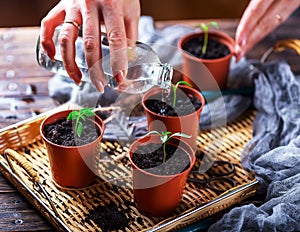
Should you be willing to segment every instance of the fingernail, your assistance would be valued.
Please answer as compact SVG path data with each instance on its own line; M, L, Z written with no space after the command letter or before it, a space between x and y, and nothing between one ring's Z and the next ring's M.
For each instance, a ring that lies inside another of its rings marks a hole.
M245 36L241 41L241 47L245 47L245 46L247 42L247 38Z
M103 82L96 82L95 85L96 89L101 93L104 93L104 87L102 83Z
M242 57L243 57L245 52L244 51L244 46L237 43L235 47L235 50L236 62L240 61Z
M75 82L77 85L81 85L81 75L80 77L77 73L73 72L75 73L71 73L71 77Z
M238 54L242 51L240 50L242 50L240 45L238 44L236 44L235 47L235 53Z
M120 71L119 73L117 73L116 77L115 77L118 83L122 83L124 81L127 74L128 73L124 70Z
M236 63L238 60L238 58L241 51L241 47L240 46L236 44L234 52L234 55L236 59Z
M242 46L244 46L246 42L246 37L244 35L240 35L240 36L236 41L236 43Z
M236 60L238 63L242 58L244 56L244 52L240 52L238 55L237 53Z
M48 57L50 58L53 63L55 61L54 56L54 54L50 51L48 52L47 53Z

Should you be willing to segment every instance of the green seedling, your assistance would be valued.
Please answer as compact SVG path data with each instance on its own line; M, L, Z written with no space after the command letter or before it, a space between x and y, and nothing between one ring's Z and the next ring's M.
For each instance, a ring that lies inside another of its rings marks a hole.
M83 108L79 110L74 110L71 112L69 114L67 118L69 120L74 120L75 122L75 132L79 138L82 134L83 130L83 122L86 121L86 117L91 117L95 115L94 108Z
M185 81L179 81L175 84L177 85L172 85L173 89L173 107L177 106L176 105L177 97L177 90L180 84L186 85L190 87L192 87L192 85Z
M206 53L208 42L208 32L210 27L212 26L216 28L217 30L218 28L219 27L217 22L209 22L208 24L202 23L196 26L196 27L200 27L203 30L204 34L204 39L202 49L202 54L204 55Z
M155 134L159 135L163 146L163 151L164 155L163 159L163 163L166 162L167 153L166 152L166 147L167 141L168 141L173 137L178 136L176 137L191 138L191 136L183 133L178 132L174 133L170 132L163 132L159 133L158 131L151 131L147 133L146 136L148 135Z

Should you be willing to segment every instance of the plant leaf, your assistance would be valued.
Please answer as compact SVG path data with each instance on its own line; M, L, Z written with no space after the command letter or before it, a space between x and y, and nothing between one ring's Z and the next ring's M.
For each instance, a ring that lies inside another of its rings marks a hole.
M145 136L151 135L152 134L156 134L160 136L162 135L157 131L149 131Z
M81 114L86 116L89 117L96 115L95 114L93 110L93 108L84 108L80 110L80 112Z
M205 23L201 23L200 26L201 27L203 31L207 32L209 28Z
M86 119L84 115L79 115L78 118L78 122L79 120L86 121Z
M77 111L71 111L68 116L67 119L69 120L73 120L77 119L78 115L79 117L79 112Z
M193 136L189 135L183 133L177 132L173 134L169 137L175 137L176 136L186 138L190 138Z
M213 21L214 22L210 22L210 25L214 26L217 30L219 27L218 23Z
M181 85L186 85L190 87L191 87L193 86L189 83L185 81L178 81L176 85L179 84L177 85L183 84Z

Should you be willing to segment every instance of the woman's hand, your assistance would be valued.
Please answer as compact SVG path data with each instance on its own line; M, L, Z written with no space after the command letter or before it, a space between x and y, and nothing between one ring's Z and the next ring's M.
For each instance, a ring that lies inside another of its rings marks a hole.
M91 81L100 92L103 92L105 81L100 60L102 56L101 51L101 25L104 23L109 44L111 57L110 57L113 73L120 83L125 75L128 63L127 58L127 46L131 46L129 45L126 38L128 38L132 41L136 41L138 36L138 23L140 15L140 5L139 0L61 0L46 16L42 21L40 33L41 43L42 46L50 58L54 60L55 48L52 38L56 27L62 24L62 26L59 37L59 43L61 48L61 52L64 65L70 77L78 84L80 84L82 75L78 67L75 62L75 41L78 35L78 27L82 26L85 56L87 64L89 68L93 67L90 71Z
M236 40L236 45L235 52L238 61L257 43L284 21L300 6L300 0L288 0L290 1L282 0L251 0L244 13L237 28L235 40Z

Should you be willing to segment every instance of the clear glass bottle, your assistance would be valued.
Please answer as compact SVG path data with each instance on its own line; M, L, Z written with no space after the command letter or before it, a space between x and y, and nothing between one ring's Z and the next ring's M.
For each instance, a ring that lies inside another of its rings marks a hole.
M145 92L154 86L159 86L164 89L169 90L171 85L171 81L173 73L173 68L168 64L162 64L154 50L149 46L141 42L137 42L135 48L129 48L131 50L126 53L131 54L129 59L127 74L125 79L125 83L122 83L122 91L130 93L141 93ZM41 46L38 38L36 49L37 59L38 64L46 69L64 76L68 76L63 64L58 41L58 38L60 30L60 26L56 28L53 38L56 48L56 53L53 61L51 60L44 51ZM102 66L106 79L106 85L112 88L118 89L119 85L113 76L110 64L109 46L108 45L106 35L102 34L101 38L102 48ZM88 68L85 59L83 42L80 32L76 42L76 56L75 60L82 73L82 81L91 82L89 76Z

